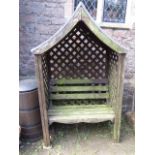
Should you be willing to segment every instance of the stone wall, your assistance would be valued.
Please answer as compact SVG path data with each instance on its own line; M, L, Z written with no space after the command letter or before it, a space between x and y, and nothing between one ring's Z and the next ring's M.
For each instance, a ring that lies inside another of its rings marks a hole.
M19 16L20 20L19 45L20 43L19 52L20 59L19 64L20 64L19 71L20 77L27 76L33 76L34 74L34 57L30 51L31 49L44 41L50 37L65 23L64 12L64 8L65 0L20 0L19 3ZM130 110L131 110L133 94L134 92L134 74L135 70L134 65L135 67L134 54L134 37L135 33L134 28L130 30L114 29L105 29L105 32L110 36L116 40L130 51L127 54L126 63L125 80L124 97L123 110L124 112Z
M64 4L65 0L20 0L19 3L19 13L20 26L19 31L20 29L19 38L19 44L20 44L19 48L20 52L19 54L20 58L19 57L20 71L20 76L34 75L34 57L30 51L31 49L44 41L54 34L64 23L65 22L64 15Z
M124 92L123 111L125 112L132 109L133 99L134 90L135 84L134 86L135 79L134 81L135 71L135 28L133 25L133 28L129 30L125 29L120 30L116 29L104 29L105 32L115 40L125 47L128 51L126 58L125 74L124 87Z

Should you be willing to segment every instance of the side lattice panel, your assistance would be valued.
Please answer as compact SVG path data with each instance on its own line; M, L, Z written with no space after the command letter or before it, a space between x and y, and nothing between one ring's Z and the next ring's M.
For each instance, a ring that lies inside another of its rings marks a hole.
M45 54L43 55L42 56L42 71L43 75L44 89L45 94L47 108L48 110L49 102L49 81L48 66L48 56L49 55Z
M109 73L108 75L109 85L109 92L110 96L109 100L110 104L112 104L114 106L116 105L117 97L117 92L118 82L117 84L118 80L118 56L115 52L111 51L109 51L109 71L108 69Z

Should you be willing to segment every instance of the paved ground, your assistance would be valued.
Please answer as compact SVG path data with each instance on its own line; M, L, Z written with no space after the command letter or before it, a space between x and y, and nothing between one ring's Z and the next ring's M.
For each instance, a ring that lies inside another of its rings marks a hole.
M53 144L53 148L48 150L43 149L42 146L42 140L38 141L34 143L23 143L23 145L20 150L20 155L134 155L135 144L134 137L134 131L123 119L122 124L121 143L114 143L112 139L112 124L109 122L100 123L94 124L84 124L84 123L76 125L70 125L54 124L54 130L55 134Z

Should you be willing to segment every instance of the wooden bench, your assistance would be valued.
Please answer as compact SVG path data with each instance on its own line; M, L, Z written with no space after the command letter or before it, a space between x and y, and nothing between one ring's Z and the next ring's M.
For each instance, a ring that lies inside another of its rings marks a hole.
M99 80L97 81L76 79L72 80L58 80L54 82L51 84L50 93L50 97L51 103L48 109L48 112L49 124L52 124L53 122L64 123L76 123L85 122L89 123L91 122L95 123L104 121L109 120L113 121L114 117L114 112L111 105L107 104L106 105L108 98L109 100L109 88L106 80Z

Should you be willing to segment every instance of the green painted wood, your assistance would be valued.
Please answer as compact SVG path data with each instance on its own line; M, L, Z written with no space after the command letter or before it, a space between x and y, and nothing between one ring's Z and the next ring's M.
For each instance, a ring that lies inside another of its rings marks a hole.
M108 86L53 86L51 92L78 92L81 91L79 92L88 91L108 91Z
M79 93L81 94L52 94L50 95L50 99L55 100L62 100L67 99L65 100L72 99L105 99L109 98L109 94L107 93L89 93L85 94Z
M66 85L75 84L107 84L108 80L106 79L99 80L95 79L97 80L85 79L58 79L60 80L55 80L51 81L51 84L63 85L66 84L64 85L68 84Z

